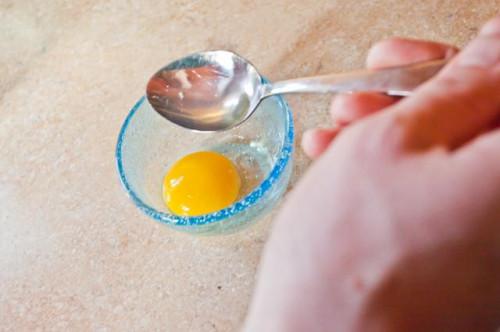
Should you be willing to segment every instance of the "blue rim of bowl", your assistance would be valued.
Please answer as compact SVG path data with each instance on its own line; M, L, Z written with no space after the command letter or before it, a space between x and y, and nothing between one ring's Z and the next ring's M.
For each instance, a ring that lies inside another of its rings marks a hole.
M278 155L276 162L266 179L250 193L230 206L218 211L209 214L189 217L176 215L158 211L143 202L132 189L126 178L123 166L122 157L122 149L124 137L130 122L134 115L146 100L144 95L134 106L129 113L124 122L120 131L116 148L115 155L120 180L127 193L134 203L143 213L160 222L173 226L200 226L225 220L238 214L255 205L272 187L275 182L279 179L290 159L293 151L294 133L294 126L291 111L289 106L281 96L275 96L270 98L277 98L280 107L285 110L287 127L282 148Z

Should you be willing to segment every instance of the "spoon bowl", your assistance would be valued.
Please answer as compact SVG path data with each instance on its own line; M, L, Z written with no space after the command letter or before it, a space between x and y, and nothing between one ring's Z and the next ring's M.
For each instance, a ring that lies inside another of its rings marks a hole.
M226 51L211 51L193 54L169 64L153 75L147 86L147 97L149 102L156 111L167 119L185 128L201 131L216 131L225 130L240 124L248 118L261 100L262 86L265 86L261 76L252 64L236 54Z

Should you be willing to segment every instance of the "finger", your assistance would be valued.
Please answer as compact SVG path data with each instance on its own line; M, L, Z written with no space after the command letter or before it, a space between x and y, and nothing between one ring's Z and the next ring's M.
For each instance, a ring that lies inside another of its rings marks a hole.
M456 47L450 45L434 42L408 39L398 38L390 38L374 45L370 50L367 57L366 64L367 68L374 69L411 64L412 63L437 59L450 58L459 52Z
M421 61L450 57L459 51L454 47L449 45L432 42L398 38L392 38L375 44L371 49L367 57L367 68L376 68L400 66ZM331 116L335 124L346 125L394 104L399 99L376 93L363 92L346 95L340 95L334 98L331 108Z
M333 99L330 109L330 112L332 120L336 125L344 126L369 115L374 113L395 103L397 99L383 94L366 92L358 92L360 93L346 94L340 94Z
M394 116L404 133L403 144L407 147L414 149L426 149L435 145L443 145L451 149L458 147L490 126L500 114L500 16L484 27L478 37L471 42L462 52L453 59L451 64L433 79L421 87L411 96L394 106Z
M495 183L500 183L500 158L498 152L500 144L500 116L497 116L485 133L478 137L458 151L456 157L460 162L465 162L464 169L475 173L473 178L480 179L486 178L484 175L488 174L496 177ZM482 32L487 35L496 36L500 35L500 19L497 18L489 22L483 27ZM489 168L487 172L485 172L485 168ZM491 179L486 179L486 181L491 181Z
M340 131L339 127L328 129L316 128L304 132L302 140L302 147L307 156L313 159L317 158L327 149L331 142Z

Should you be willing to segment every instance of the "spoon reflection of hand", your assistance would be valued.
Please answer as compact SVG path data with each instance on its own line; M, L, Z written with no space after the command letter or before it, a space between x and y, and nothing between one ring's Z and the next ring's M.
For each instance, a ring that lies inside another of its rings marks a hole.
M153 100L165 100L176 103L169 105L178 109L182 109L188 107L195 107L200 104L204 105L214 99L213 96L218 94L221 82L220 77L226 75L214 68L209 66L201 67L182 69L174 71L163 71L153 77L148 84L147 89L154 97Z

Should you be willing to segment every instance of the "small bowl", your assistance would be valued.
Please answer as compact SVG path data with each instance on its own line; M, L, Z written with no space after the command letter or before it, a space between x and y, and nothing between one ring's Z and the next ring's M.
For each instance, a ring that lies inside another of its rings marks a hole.
M274 96L264 100L252 116L240 126L224 132L208 133L194 132L177 126L169 122L154 111L145 97L141 98L129 113L120 131L116 149L116 160L120 179L128 195L139 209L152 218L177 230L200 234L216 234L233 232L256 220L276 204L285 191L291 175L294 134L293 122L290 109L281 96ZM189 217L172 214L165 205L162 199L162 189L163 177L175 161L187 154L203 150L220 152L234 162L242 178L242 188L239 199L231 206L209 214Z

